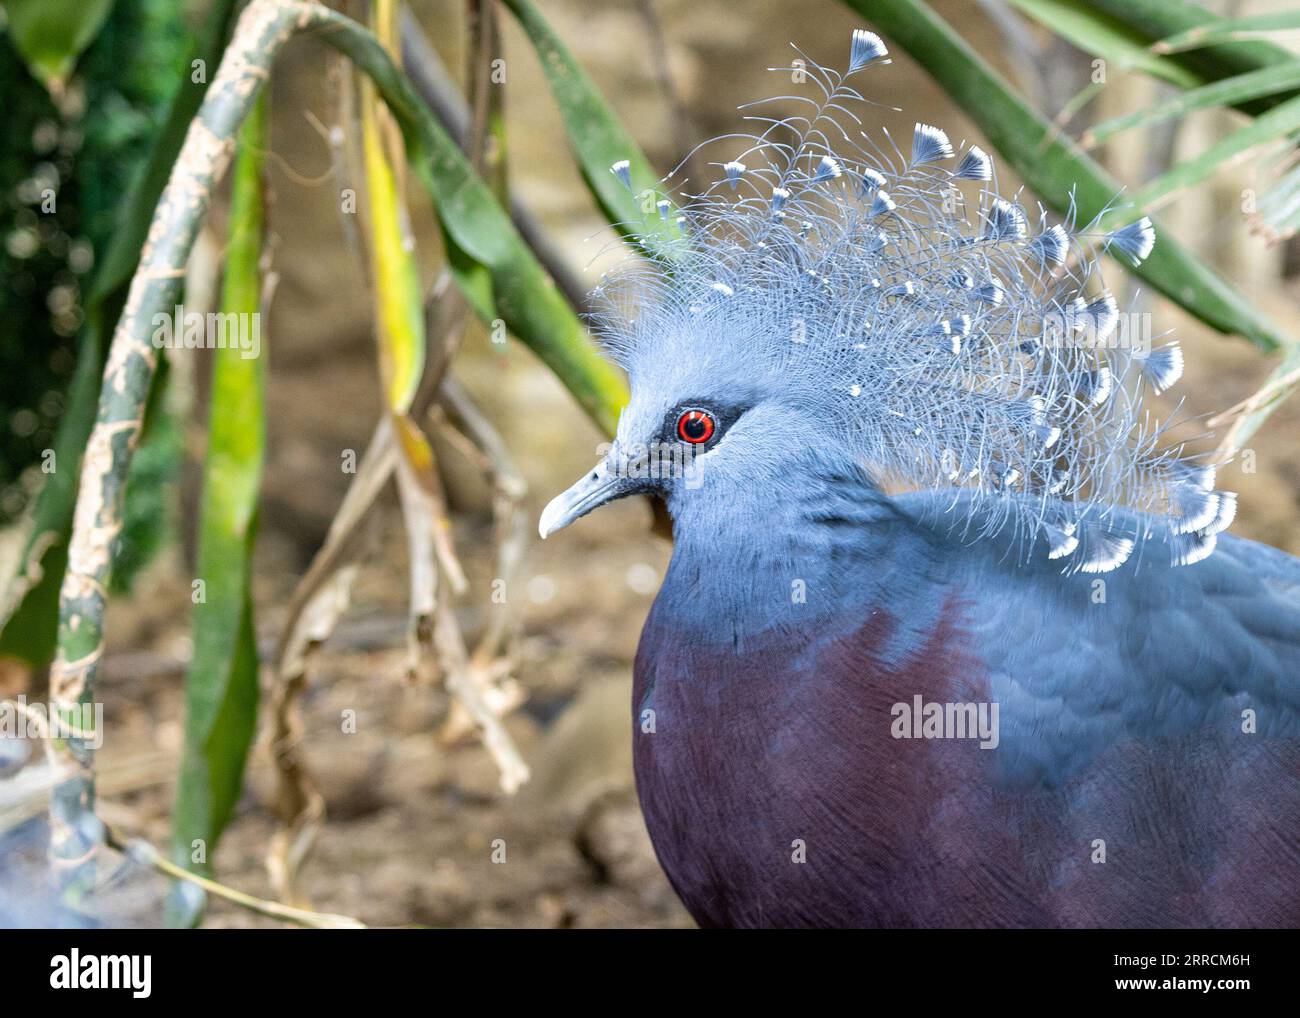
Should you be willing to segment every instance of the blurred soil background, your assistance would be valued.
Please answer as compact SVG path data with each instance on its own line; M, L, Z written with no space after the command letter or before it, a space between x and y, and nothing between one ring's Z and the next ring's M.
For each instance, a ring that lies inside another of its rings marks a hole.
M651 533L648 506L621 502L541 544L532 525L541 506L594 462L601 437L555 380L520 345L494 346L474 327L456 371L499 428L530 487L528 560L504 607L488 601L493 567L488 490L454 448L442 448L460 550L472 584L458 605L464 630L473 633L487 611L511 610L522 627L517 675L530 696L508 723L535 776L514 799L498 793L496 767L476 742L443 746L434 733L448 706L441 690L405 681L406 544L393 497L373 521L351 609L318 658L304 700L306 758L327 803L327 821L301 879L313 907L378 924L613 927L691 925L656 865L636 804L630 757L630 671L638 633L670 554L669 544ZM269 441L254 587L264 648L273 648L289 595L321 542L350 479L339 467L344 450L364 450L380 409L369 300L356 252L342 230L329 147L306 113L333 124L324 48L296 41L275 74L271 217L280 281L263 338L270 351ZM667 173L697 141L736 128L739 103L788 90L788 80L764 70L789 61L791 41L822 63L842 64L857 17L830 0L607 0L545 0L543 10L657 166ZM189 656L189 583L182 542L172 542L111 607L100 697L107 704L101 813L110 821L165 846L181 732L183 672ZM583 186L534 55L512 19L504 17L510 184L581 272L610 236ZM1295 335L1300 335L1299 284L1283 275L1286 251L1249 235L1239 208L1252 171L1246 166L1162 213L1162 219ZM1237 532L1300 553L1300 401L1293 399L1253 441L1258 472L1227 468L1221 486L1241 491ZM1213 413L1252 395L1273 363L1240 340L1215 335L1163 300L1150 301L1160 327L1175 329L1188 357L1180 393L1192 414ZM1087 82L1089 60L1064 44L1046 42L1040 54L1015 50L974 1L940 0L934 7L1052 115ZM264 738L252 756L245 797L214 858L220 880L254 894L271 895L262 857L274 829L273 774ZM878 106L862 114L906 138L915 119L941 124L956 141L981 137L907 55L895 53L893 66L871 72L859 85ZM1130 187L1153 175L1152 162L1201 149L1226 126L1217 116L1195 117L1177 134L1103 154ZM460 4L413 4L445 63L459 75L465 63ZM113 905L119 922L156 923L164 881L126 872ZM1154 87L1118 73L1093 117L1150 103ZM438 251L427 208L413 193L418 237L431 275ZM207 921L214 926L276 925L215 900ZM193 509L173 490L167 508L178 534L193 526ZM356 733L343 734L341 718L356 711ZM184 436L189 451L202 451L202 432ZM497 839L505 843L506 863L492 862Z

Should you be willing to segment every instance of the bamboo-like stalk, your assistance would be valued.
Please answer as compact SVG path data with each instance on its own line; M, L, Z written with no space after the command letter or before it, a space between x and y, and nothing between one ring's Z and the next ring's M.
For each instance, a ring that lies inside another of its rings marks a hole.
M103 621L112 556L122 525L122 506L128 467L141 429L144 407L159 354L153 343L156 315L170 314L180 292L186 261L216 185L232 160L236 133L266 78L276 53L293 32L311 21L313 5L253 0L240 18L218 70L186 138L154 217L109 350L95 424L83 458L68 565L60 591L59 651L50 676L53 707L66 718L93 700L95 675L103 649ZM91 740L73 737L58 741L53 752L61 777L51 796L50 859L59 885L74 904L93 888L96 825L86 822L94 807L93 754Z
M626 392L620 377L587 343L577 320L469 166L374 36L358 24L312 0L251 0L240 18L196 119L191 125L156 212L109 351L96 421L83 461L67 569L60 592L59 652L51 673L51 700L66 719L79 705L93 703L96 672L103 650L106 592L114 546L121 531L124 488L158 354L152 342L155 316L171 314L180 288L186 261L216 185L231 162L237 133L282 45L297 31L320 28L318 38L351 59L372 80L401 127L411 167L426 190L453 203L455 214L444 216L444 229L466 256L487 269L496 306L483 303L479 276L466 277L480 314L498 313L510 328L527 337L531 346L602 426L611 431ZM75 904L92 889L95 877L93 856L103 828L94 819L93 747L91 739L67 738L51 750L60 775L51 802L51 864L68 899Z

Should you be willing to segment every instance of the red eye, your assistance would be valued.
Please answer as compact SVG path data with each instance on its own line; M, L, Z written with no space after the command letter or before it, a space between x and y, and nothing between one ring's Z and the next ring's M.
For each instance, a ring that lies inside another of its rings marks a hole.
M677 432L680 439L691 444L702 444L708 442L713 436L715 432L715 422L712 416L703 410L691 410L682 414L677 425Z

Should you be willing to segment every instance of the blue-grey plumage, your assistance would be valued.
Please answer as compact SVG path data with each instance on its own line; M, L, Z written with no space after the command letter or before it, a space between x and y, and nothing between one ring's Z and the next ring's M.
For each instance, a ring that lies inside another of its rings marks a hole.
M1062 572L1041 556L1017 563L1010 541L962 542L942 523L943 494L887 499L863 481L809 471L805 488L771 497L742 491L684 515L670 569L646 626L637 658L633 734L638 785L652 839L669 876L698 921L707 925L1064 926L1294 926L1300 918L1300 562L1271 548L1228 536L1209 559L1180 569L1134 557L1106 576ZM994 746L966 739L898 739L895 709L920 697L928 704L997 705ZM745 513L749 526L722 529L702 519L728 505Z
M1216 489L1217 467L1167 446L1165 431L1147 426L1142 392L1172 385L1183 366L1177 346L1131 350L1107 345L1120 314L1076 236L984 188L964 218L938 198L953 181L991 181L990 157L970 147L951 172L934 166L957 155L942 130L918 124L910 157L831 152L823 119L854 95L842 75L819 68L820 111L778 143L773 120L705 195L681 205L686 237L680 249L632 264L603 285L597 326L631 379L632 397L603 462L544 510L543 537L611 499L642 492L664 498L674 521L674 556L643 633L635 669L633 736L638 787L655 850L690 911L704 925L1290 925L1300 922L1300 560L1224 533L1235 515L1236 495ZM1132 260L1149 254L1152 228L1145 218L1099 240ZM878 63L885 49L871 33L854 33L849 72ZM980 718L979 740L949 726Z

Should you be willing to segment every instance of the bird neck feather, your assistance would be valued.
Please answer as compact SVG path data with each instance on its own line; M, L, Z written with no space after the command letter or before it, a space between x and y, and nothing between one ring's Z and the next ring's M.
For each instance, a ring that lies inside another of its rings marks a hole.
M885 596L883 587L893 570L888 565L890 539L898 539L902 515L861 469L822 466L780 483L741 485L717 484L670 503L674 518L674 554L655 608L662 622L707 633L710 639L739 644L784 627L796 632L824 623L843 610L868 610Z

